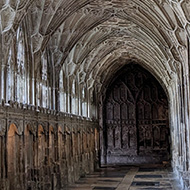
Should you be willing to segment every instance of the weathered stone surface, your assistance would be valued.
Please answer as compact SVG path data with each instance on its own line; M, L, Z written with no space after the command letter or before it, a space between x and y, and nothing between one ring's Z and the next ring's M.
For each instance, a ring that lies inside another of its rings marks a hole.
M97 145L97 122L89 121L73 116L71 120L67 117L59 117L51 115L37 113L34 111L29 111L20 109L16 110L10 108L2 109L1 118L7 117L5 115L10 115L4 123L2 118L1 121L0 145L1 153L0 161L1 171L1 189L36 189L40 188L49 189L61 189L66 185L78 180L80 176L84 175L93 171L98 162L96 156L98 148ZM7 131L5 135L3 131Z

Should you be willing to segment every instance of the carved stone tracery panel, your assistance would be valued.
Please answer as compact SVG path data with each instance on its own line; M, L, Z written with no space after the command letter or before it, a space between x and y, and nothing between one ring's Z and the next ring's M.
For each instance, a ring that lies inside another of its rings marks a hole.
M164 160L169 160L169 137L168 114L168 103L166 95L160 84L157 81L150 73L138 65L132 64L125 67L122 72L112 83L109 88L107 93L107 97L105 105L105 115L106 135L107 163L131 163L160 162Z

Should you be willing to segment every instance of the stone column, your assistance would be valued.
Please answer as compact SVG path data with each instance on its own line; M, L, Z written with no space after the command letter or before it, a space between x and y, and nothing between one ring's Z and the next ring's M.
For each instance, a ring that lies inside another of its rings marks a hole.
M6 66L4 64L3 62L0 69L1 70L0 74L1 72L1 100L5 100L6 96L5 95L6 88L5 90L6 83L5 72Z

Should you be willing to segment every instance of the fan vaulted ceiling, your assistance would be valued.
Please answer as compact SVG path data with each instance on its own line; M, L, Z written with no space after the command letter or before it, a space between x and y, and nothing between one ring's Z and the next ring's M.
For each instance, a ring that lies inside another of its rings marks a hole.
M69 76L78 75L79 82L87 82L89 87L95 84L101 86L108 81L116 71L124 65L128 61L132 60L138 62L148 69L167 87L176 73L176 69L181 63L185 65L187 61L187 40L186 36L190 34L190 1L184 0L39 0L3 0L0 2L1 28L1 35L5 36L4 44L7 51L11 40L15 35L18 26L25 18L28 29L28 41L31 41L31 46L36 64L37 65L43 52L48 49L52 54L54 58L54 67L58 70L66 64L67 70Z

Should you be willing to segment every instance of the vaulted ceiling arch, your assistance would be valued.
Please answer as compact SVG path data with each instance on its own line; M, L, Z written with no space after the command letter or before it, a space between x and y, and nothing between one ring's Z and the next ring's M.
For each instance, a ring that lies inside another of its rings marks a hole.
M179 62L183 64L187 61L187 44L186 33L189 34L190 27L189 26L190 17L189 10L189 2L184 0L179 1L169 0L127 0L110 1L90 0L83 0L79 1L75 0L41 0L43 1L32 0L22 1L19 0L15 1L2 1L0 4L0 13L2 21L1 30L4 34L5 38L5 44L9 44L11 37L7 38L11 32L13 35L19 25L25 18L30 26L29 38L31 38L33 53L35 57L40 57L45 50L49 49L53 57L55 67L60 67L65 64L69 64L69 67L74 67L73 74L82 73L86 75L86 81L92 73L97 73L92 69L99 70L97 67L101 67L100 71L105 71L106 68L101 60L104 60L107 55L119 50L124 49L135 58L140 55L142 60L157 60L157 64L153 63L161 70L167 70L169 75L175 71L175 67L174 62ZM120 47L124 41L126 48ZM110 41L114 43L109 45ZM35 58L36 61L41 59ZM34 62L38 65L38 61ZM113 61L110 58L108 60Z
M165 11L161 13L162 17L163 18L159 17L159 13L154 13L156 16L152 16L155 11L155 10L151 12L151 14L147 16L147 14L145 11L141 11L142 13L136 19L133 13L129 18L125 11L118 9L112 9L112 17L99 24L98 26L94 25L96 31L101 30L98 28L103 28L103 26L108 28L110 23L110 25L115 23L111 20L118 19L125 20L132 23L137 25L136 29L132 30L137 38L139 29L142 34L138 36L140 40L146 37L144 36L149 36L150 38L149 42L153 49L155 47L155 43L158 47L161 56L162 55L168 58L163 61L165 65L168 61L169 66L163 66L171 71L175 71L173 64L174 60L181 61L180 57L180 53L176 47L185 48L184 43L186 43L185 39L180 39L175 36L177 30L183 31L179 20L173 18L169 18ZM94 33L94 28L85 33L85 32L81 35L79 39L75 40L72 46L69 45L70 49L67 55L66 53L60 64L67 63L63 60L68 60L71 62L70 56L68 59L65 57L70 55L68 54L77 55L78 59L74 60L73 59L73 63L79 65L74 68L79 69L82 61L83 62L88 56L93 51L93 47L91 42L92 38L88 38L86 34L89 33L95 38L92 39L96 39L96 35L91 33ZM80 54L80 49L82 50L89 46L86 44L90 44L90 48L86 48L89 50L83 52L81 58L79 58L81 53ZM144 24L141 18L144 13L143 20L146 17L149 19L145 19L151 24ZM108 40L111 36L110 32L106 35L105 33L105 40ZM146 3L144 7L146 11L153 7L150 6L148 7ZM135 1L137 5L142 7L139 1ZM101 44L95 44L94 48L96 48ZM74 50L78 48L77 52L76 54ZM155 3L154 10L158 3ZM156 9L160 11L160 7ZM179 26L175 26L175 25L179 23ZM175 32L171 32L172 30L176 30ZM148 45L145 44L143 48ZM117 27L118 27L118 23L116 23ZM83 41L80 39L86 39ZM155 18L156 19L152 19L152 17ZM98 38L99 33L97 33ZM85 42L88 40L90 42ZM105 47L101 49L106 49ZM76 70L74 73L78 72ZM174 45L178 44L178 46ZM175 40L178 39L179 41ZM134 6L133 10L134 12ZM102 6L105 7L107 6Z

